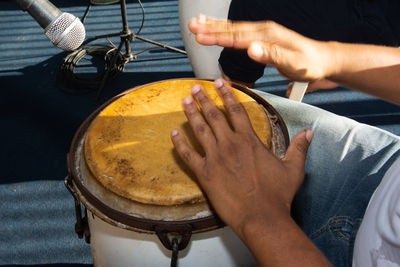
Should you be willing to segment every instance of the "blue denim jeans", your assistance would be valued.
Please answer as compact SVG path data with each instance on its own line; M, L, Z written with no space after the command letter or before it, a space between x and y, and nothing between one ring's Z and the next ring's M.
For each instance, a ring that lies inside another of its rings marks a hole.
M290 138L305 128L314 130L314 136L307 155L305 180L303 184L295 198L292 209L293 217L307 235L335 266L351 266L354 240L370 198L386 172L391 165L400 154L400 138L390 133L320 109L306 104L293 101L262 92L255 91L273 105L283 118L288 128Z

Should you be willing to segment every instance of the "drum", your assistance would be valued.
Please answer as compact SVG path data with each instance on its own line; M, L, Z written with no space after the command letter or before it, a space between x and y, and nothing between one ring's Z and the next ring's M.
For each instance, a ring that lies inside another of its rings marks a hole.
M191 133L186 121L177 126L174 120L184 113L179 107L183 97L190 94L190 87L199 83L205 87L211 98L215 99L218 95L212 95L213 82L195 79L176 79L157 82L137 87L113 98L103 105L89 116L75 134L68 156L68 175L64 182L75 199L76 217L75 230L80 238L85 237L91 244L94 266L176 266L178 261L180 266L256 266L255 261L247 248L229 227L225 226L212 209L189 171L180 165L179 158L173 150L171 141L162 141L165 135L169 139L169 133L172 129L181 127L187 135ZM286 126L276 110L262 98L246 88L234 85L236 95L245 100L244 105L248 111L253 107L263 111L265 122L255 126L257 134L267 136L264 125L270 127L270 149L279 157L283 157L289 142ZM252 122L260 117L250 115ZM155 117L162 122L157 125ZM126 167L130 161L134 165ZM146 153L146 147L152 146ZM129 148L136 149L133 153ZM134 116L131 110L136 110ZM198 189L201 195L197 195Z

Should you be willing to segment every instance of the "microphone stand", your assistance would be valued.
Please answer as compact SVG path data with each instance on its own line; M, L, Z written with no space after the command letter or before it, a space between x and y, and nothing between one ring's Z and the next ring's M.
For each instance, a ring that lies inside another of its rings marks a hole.
M116 67L117 61L124 45L125 45L125 53L123 57L126 61L122 64L125 64L137 58L132 53L131 46L131 42L136 39L153 44L166 49L186 55L186 51L161 43L155 41L136 34L129 28L128 24L126 6L126 0L120 0L122 23L123 29L118 33L114 33L103 35L95 36L94 39L95 40L102 38L107 38L111 37L120 36L121 41L116 51L113 55L110 61L110 67L106 69L102 80L98 89L96 99L99 99L109 75L112 68Z

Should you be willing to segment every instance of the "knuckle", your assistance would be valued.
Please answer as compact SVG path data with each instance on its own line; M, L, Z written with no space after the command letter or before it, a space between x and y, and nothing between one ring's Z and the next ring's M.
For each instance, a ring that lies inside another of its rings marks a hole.
M198 109L196 108L189 108L191 109L187 109L185 112L188 117L193 117L197 115L198 113Z
M243 106L239 103L235 103L227 107L227 111L231 113L240 113L244 111L244 110Z
M297 143L295 146L296 149L300 152L305 154L307 151L307 147L303 144Z
M223 90L221 94L223 98L233 98L233 92L230 90Z
M199 103L203 105L204 104L209 102L209 101L208 97L204 94L201 94L198 98Z
M239 45L241 41L245 39L244 34L239 28L236 30L234 30L232 37L232 41L233 47L235 47Z
M220 119L222 114L221 113L217 108L214 108L209 110L205 114L208 119L216 120L219 120Z
M195 132L199 135L204 135L207 131L208 126L204 123L202 123L200 124L195 127Z
M271 20L268 20L264 22L265 27L268 29L274 29L272 28L276 27L277 23L275 23L275 22Z
M273 65L275 65L279 66L280 59L279 54L279 49L277 45L272 44L270 47L269 53L270 55L270 60L271 60Z
M233 31L236 27L234 22L230 20L229 19L225 25L224 24L225 28L225 32L229 32Z
M181 151L181 158L186 162L190 162L192 158L191 152L188 150L185 150Z
M267 39L276 29L275 30L276 26L276 23L274 21L268 20L269 21L265 21L261 26L263 33L264 31L264 35Z

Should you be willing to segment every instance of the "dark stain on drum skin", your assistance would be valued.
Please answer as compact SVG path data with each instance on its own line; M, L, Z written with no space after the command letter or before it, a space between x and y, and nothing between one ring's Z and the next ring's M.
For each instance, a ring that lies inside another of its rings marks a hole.
M119 141L121 138L120 130L121 126L121 122L119 120L115 120L112 125L110 125L105 129L107 130L102 131L100 135L100 140L108 144L112 144Z
M152 183L157 182L159 179L158 175L157 177L152 177L151 180Z
M133 177L135 177L135 172L134 168L131 167L128 160L126 159L119 159L118 158L117 163L116 171L124 176ZM133 182L133 179L131 179L131 182Z
M148 96L147 102L152 102L153 98L158 97L164 89L158 90L160 89L151 89L151 90L153 94L150 96Z

